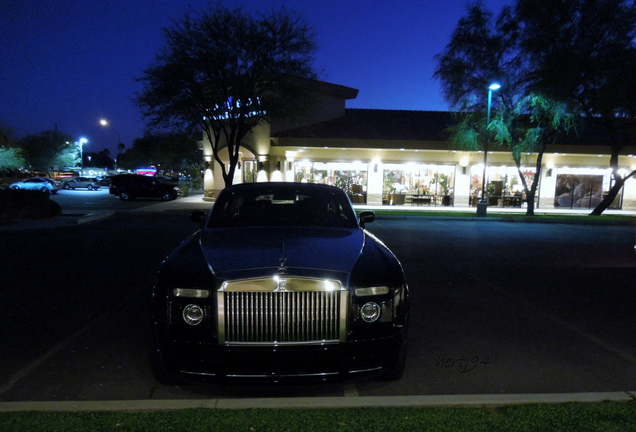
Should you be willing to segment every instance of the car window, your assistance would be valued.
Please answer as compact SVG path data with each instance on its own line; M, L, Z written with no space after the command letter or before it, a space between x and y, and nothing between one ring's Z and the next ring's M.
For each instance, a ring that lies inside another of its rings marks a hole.
M358 227L355 215L346 196L337 189L323 188L305 188L301 186L296 188L288 187L279 189L255 188L241 188L224 192L217 198L208 223L209 227L285 226L335 227L352 228Z

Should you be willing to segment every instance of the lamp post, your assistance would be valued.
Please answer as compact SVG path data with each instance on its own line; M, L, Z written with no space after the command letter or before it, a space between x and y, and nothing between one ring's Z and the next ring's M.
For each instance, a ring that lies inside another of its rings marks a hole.
M100 119L100 125L104 127L110 126L111 129L117 134L118 138L118 140L117 144L118 146L121 142L121 140L119 132L105 119Z
M489 85L488 90L487 116L487 120L485 133L484 154L484 162L482 178L482 185L481 198L477 206L477 216L486 216L488 203L486 199L485 192L486 177L487 167L487 159L489 139L489 134L488 127L490 123L490 119L492 96L492 92L497 90L502 86L498 83L494 82Z
M117 134L118 138L117 146L118 150L121 143L121 140L119 132L111 125L109 123L106 119L100 119L100 125L104 127L106 127L110 126L111 129ZM115 171L117 168L117 158L115 158Z
M83 168L84 167L83 160L83 145L89 141L85 138L83 137L79 139L80 152L80 156L81 168L80 174L82 174Z

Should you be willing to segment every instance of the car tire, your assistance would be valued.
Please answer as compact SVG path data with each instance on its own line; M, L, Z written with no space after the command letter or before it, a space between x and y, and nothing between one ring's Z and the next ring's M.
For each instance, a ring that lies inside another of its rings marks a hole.
M168 201L172 200L174 195L173 194L169 192L166 192L162 194L161 199L164 201Z
M72 189L71 188L69 184L68 184L66 184L62 187L66 190Z
M49 194L50 192L48 188L44 187L43 187L39 190L42 192L46 194Z
M90 191L94 190L94 187L93 186L89 184L87 187L88 190Z
M18 190L21 188L18 186L11 186L11 189L14 190Z
M132 200L134 198L126 191L121 191L119 196L121 200L126 201Z

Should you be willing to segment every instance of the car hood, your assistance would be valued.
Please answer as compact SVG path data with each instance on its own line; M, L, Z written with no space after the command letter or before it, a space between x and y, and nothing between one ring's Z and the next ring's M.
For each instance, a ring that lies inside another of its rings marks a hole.
M222 229L204 229L199 233L201 250L210 268L217 276L231 272L250 272L275 269L280 272L315 274L316 270L331 272L340 272L349 273L358 259L365 242L365 233L359 229L292 228L284 228L244 228Z

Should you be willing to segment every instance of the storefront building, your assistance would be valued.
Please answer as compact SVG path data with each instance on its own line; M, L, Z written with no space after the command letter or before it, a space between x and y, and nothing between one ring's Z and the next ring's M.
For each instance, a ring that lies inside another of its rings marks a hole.
M355 98L358 90L326 83L319 83L321 106L314 119L295 127L266 124L260 126L243 142L240 167L236 172L234 183L264 181L290 181L324 183L338 186L346 190L354 204L381 205L445 206L465 207L475 206L484 188L491 206L523 206L525 200L519 172L509 151L488 151L485 186L483 186L484 166L484 152L464 152L451 149L445 131L453 122L451 112L345 109L346 100ZM550 145L543 157L536 202L537 208L594 208L611 187L611 171L609 167L609 146L582 144ZM203 149L206 162L205 190L218 192L224 186L219 166L214 164L210 144L203 141ZM636 209L636 179L629 179L611 207L618 209ZM520 170L529 185L535 175L536 154L528 154ZM636 149L632 149L618 160L624 175L636 169Z

